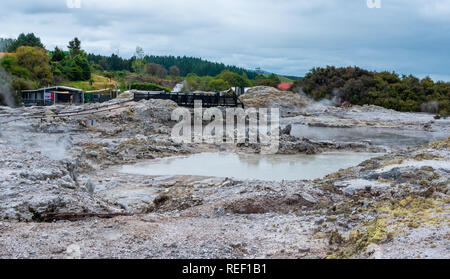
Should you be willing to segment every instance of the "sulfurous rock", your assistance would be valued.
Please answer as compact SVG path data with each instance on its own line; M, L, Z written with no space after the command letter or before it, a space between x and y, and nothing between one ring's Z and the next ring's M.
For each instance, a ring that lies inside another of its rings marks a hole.
M84 212L105 213L116 212L119 210L111 205L79 188L76 179L76 165L68 163L64 161L56 161L37 153L18 152L4 146L0 146L0 151L3 156L0 159L0 165L9 165L8 169L2 168L0 178L0 220L19 221L42 221L47 214L56 213L80 213ZM16 161L26 162L26 168L15 165L8 163Z
M288 91L282 91L272 87L264 86L258 86L250 88L245 94L239 96L239 98L246 108L280 108L280 114L282 117L299 115L302 111L302 109L309 105L315 103L312 99L300 94Z

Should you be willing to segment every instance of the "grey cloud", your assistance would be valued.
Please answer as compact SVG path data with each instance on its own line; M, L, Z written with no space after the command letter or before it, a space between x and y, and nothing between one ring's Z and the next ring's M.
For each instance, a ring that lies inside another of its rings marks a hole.
M249 68L258 67L283 74L302 75L314 66L335 65L339 66L356 65L375 70L394 70L401 73L411 73L421 75L428 73L437 77L450 77L450 70L446 64L450 57L447 47L450 43L450 0L382 0L382 9L368 9L365 0L323 0L309 1L287 0L283 1L259 0L244 1L236 0L219 1L199 0L186 1L176 0L128 1L114 0L82 0L82 9L68 9L65 0L51 0L0 2L0 36L16 36L22 32L34 32L42 38L47 47L51 48L57 45L63 48L75 35L81 39L84 47L89 51L108 55L119 50L121 55L128 57L132 55L136 45L142 46L148 54L192 55Z

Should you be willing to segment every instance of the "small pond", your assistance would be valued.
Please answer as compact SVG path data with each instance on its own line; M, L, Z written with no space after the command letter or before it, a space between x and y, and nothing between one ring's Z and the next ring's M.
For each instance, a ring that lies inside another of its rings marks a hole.
M347 152L345 153L325 153L314 155L270 155L248 154L216 153L203 153L186 156L157 159L133 165L122 166L121 172L132 174L156 176L163 175L192 175L222 177L232 177L238 179L253 179L277 181L286 180L297 180L321 178L327 175L335 172L342 168L346 168L358 165L365 160L382 155L374 153L359 153Z
M316 140L324 140L340 142L351 142L366 141L370 142L374 145L391 146L402 146L419 145L438 140L442 140L448 137L449 135L447 131L437 131L413 130L388 128L366 127L353 127L345 128L323 127L311 127L309 126L296 124L292 126L291 135L296 137L303 138L303 137Z

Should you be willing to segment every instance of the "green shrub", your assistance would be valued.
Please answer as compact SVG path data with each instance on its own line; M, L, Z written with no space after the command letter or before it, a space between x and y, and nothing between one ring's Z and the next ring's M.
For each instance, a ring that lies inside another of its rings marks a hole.
M294 87L299 87L307 94L318 100L325 98L331 99L337 97L356 105L372 104L395 110L411 112L416 111L425 111L430 112L435 111L438 104L440 113L445 114L449 113L450 87L450 82L435 82L428 77L426 77L421 80L411 75L407 76L400 76L395 73L385 72L377 72L369 71L356 67L346 67L338 68L331 66L324 68L314 68L301 80L295 82Z
M208 84L208 91L223 91L228 89L231 87L230 84L222 79L212 79Z
M131 85L131 89L141 90L148 91L162 91L171 92L172 90L166 87L161 86L156 84L150 83L143 83L133 82Z
M5 55L0 61L0 66L4 68L6 70L12 75L26 79L30 77L30 73L27 68L24 67L19 65L18 64L16 56L12 55Z

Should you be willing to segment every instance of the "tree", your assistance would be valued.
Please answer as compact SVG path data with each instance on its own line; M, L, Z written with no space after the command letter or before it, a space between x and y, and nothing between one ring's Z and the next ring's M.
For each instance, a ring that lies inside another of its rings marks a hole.
M80 53L81 49L81 41L76 37L71 41L69 42L68 49L70 50L70 54L73 58L74 57Z
M40 38L35 36L34 33L29 33L25 35L24 33L21 33L16 40L15 40L10 44L8 48L8 52L15 52L18 48L22 46L37 47L44 48L44 46L41 42Z
M255 83L256 85L261 86L268 86L277 88L278 86L281 82L279 78L279 77L274 74L269 75L271 76L266 77L262 75L260 75L256 78Z
M12 39L4 38L0 38L0 52L8 52L9 50L9 49L14 42L14 40Z
M139 59L138 60L134 60L132 63L132 68L134 72L140 74L144 73L145 65L144 61Z
M159 68L157 74L158 77L162 79L165 79L166 78L168 73L166 69L162 66L160 67Z
M218 79L221 79L227 82L232 86L237 87L248 87L250 84L250 82L242 76L237 73L232 72L228 70L224 70L218 75L217 76Z
M91 76L91 68L87 59L87 55L81 50L79 54L74 57L66 56L59 64L58 69L61 69L62 73L68 78L73 81L86 81L90 80Z
M55 49L52 54L52 61L57 62L62 61L65 57L66 55L63 50L62 50L57 47L55 47Z
M201 78L197 75L193 73L189 73L186 77L186 80L183 89L182 89L183 91L192 92L199 89L200 85Z
M5 55L0 62L0 66L8 72L14 76L26 79L30 77L30 74L27 68L18 65L17 58L15 55Z
M91 74L92 70L88 60L88 56L81 48L81 41L76 37L71 41L70 41L68 46L70 55L68 55L62 50L57 47L55 49L52 53L52 61L51 66L53 74L58 77L63 79L63 76L73 81L89 81L91 78Z
M161 65L153 63L148 63L146 69L147 73L153 76L157 76L160 78L165 78L167 75L167 70Z
M16 51L17 62L19 66L21 66L25 68L29 71L31 80L38 80L40 84L50 83L53 78L53 75L51 71L50 62L51 58L45 50L39 47L35 47L21 46Z
M71 63L69 67L65 68L66 75L73 81L79 81L83 79L82 74L83 70L81 67L74 63Z
M91 76L91 70L87 57L84 53L80 53L80 54L74 57L73 62L79 69L81 69L79 78L75 80L81 80L85 81L90 80Z
M174 77L175 78L176 78L180 75L180 71L178 67L174 65L175 66L171 66L169 69L170 75Z
M210 91L222 91L226 90L230 88L230 84L222 79L213 79L208 84L208 86L207 90Z

